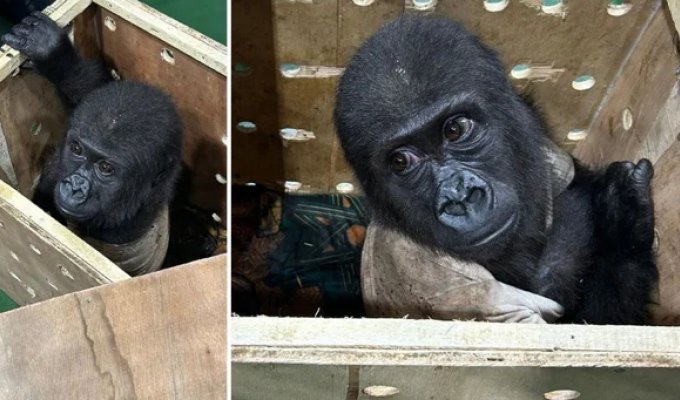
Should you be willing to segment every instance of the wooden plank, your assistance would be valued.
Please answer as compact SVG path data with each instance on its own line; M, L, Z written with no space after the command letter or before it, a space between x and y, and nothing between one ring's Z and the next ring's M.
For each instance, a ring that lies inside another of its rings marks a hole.
M680 147L680 142L676 140L655 165L655 176L652 183L655 205L655 211L656 217L655 226L658 237L657 267L659 271L659 306L654 308L653 316L656 323L667 325L680 325L680 277L680 267L677 262L680 257L680 209L678 205L678 199L680 195Z
M675 70L680 60L676 51L673 39L674 31L671 27L669 17L662 6L651 15L645 27L641 30L633 45L610 84L587 129L590 133L586 139L580 142L574 151L575 156L590 165L602 165L617 160L632 159L643 145L656 119L657 113L648 110L659 110L667 99L676 80ZM623 123L623 114L627 109L630 113L633 123L630 129L626 130Z
M46 158L52 150L54 145L60 141L65 135L65 123L67 119L61 101L58 97L54 88L47 80L32 72L23 72L18 76L9 78L0 83L0 124L13 170L11 179L5 181L11 184L25 196L31 199L40 175Z
M16 302L21 305L34 303L72 292L86 289L103 284L125 280L130 277L124 272L62 225L4 182L0 181L0 289L6 293Z
M234 364L232 393L233 399L246 400L275 399L280 400L303 400L372 399L363 390L377 385L395 388L400 392L387 398L394 399L441 399L472 400L487 399L510 400L545 399L547 393L553 393L558 390L568 390L580 399L615 400L659 400L676 399L680 388L676 369L572 368L504 367L444 367L330 366L267 364ZM576 399L566 396L551 398L561 400Z
M231 75L232 89L231 105L232 109L231 129L230 133L233 147L232 158L232 175L235 183L259 182L272 185L284 180L281 138L277 135L280 128L279 122L276 77L278 72L274 56L274 28L272 22L273 14L271 1L234 0L231 5L233 21L250 21L254 23L234 23L232 31L232 63L237 70ZM257 128L255 132L242 132L235 128L240 121L249 121L255 123Z
M226 390L226 267L226 256L219 256L111 285L60 297L44 303L0 314L0 344L4 350L0 355L0 398L7 399L182 399L224 399Z
M227 74L227 47L175 20L136 0L97 0L93 2L108 10L161 40L169 45L224 76Z
M42 12L50 16L60 26L65 26L90 5L93 0L56 0ZM3 44L0 48L0 82L6 78L24 62L26 58L17 51Z
M226 77L194 59L177 48L172 47L167 43L135 26L124 19L106 10L102 10L99 23L103 57L125 78L142 82L158 87L170 95L176 104L183 124L184 134L184 160L191 171L192 181L190 200L194 205L217 212L226 222L226 186L216 180L216 174L226 177L226 148L222 140L226 132ZM172 64L160 57L163 49L169 49L174 55ZM105 26L104 21L108 17L116 23L115 32Z
M508 324L477 322L392 319L319 319L258 317L250 318L235 317L230 320L232 335L232 361L240 363L260 363L338 365L502 366L597 367L680 367L680 330L674 328L633 326L619 327L605 326Z

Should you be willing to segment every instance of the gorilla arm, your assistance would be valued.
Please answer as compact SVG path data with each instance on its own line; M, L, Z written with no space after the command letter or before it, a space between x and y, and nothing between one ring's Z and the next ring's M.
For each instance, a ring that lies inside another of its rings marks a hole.
M39 72L54 84L58 88L63 99L68 106L75 107L87 94L109 82L111 78L107 72L105 66L98 62L81 58L70 41L66 32L47 16L39 12L34 12L20 23L14 26L11 31L2 37L2 42L14 48L24 54L35 63Z

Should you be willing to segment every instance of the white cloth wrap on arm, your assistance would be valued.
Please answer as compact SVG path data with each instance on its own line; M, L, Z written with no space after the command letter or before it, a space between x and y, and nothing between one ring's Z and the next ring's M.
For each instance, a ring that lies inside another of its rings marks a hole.
M448 255L433 251L418 244L401 234L371 223L368 229L362 257L362 290L367 316L374 317L401 318L472 319L499 322L543 323L556 321L563 313L563 308L553 300L517 288L495 280L491 273L479 264L460 260Z

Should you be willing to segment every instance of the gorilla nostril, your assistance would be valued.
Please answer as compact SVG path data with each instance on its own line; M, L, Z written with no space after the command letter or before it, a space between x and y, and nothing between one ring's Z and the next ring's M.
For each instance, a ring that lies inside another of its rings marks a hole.
M472 204L476 204L480 202L483 198L485 194L483 189L479 188L472 188L468 194L468 195L465 200L467 203Z

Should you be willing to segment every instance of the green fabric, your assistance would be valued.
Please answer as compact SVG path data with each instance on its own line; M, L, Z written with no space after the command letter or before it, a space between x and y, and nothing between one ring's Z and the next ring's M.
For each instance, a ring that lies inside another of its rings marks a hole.
M225 45L226 43L227 28L226 23L227 14L226 1L222 0L213 0L197 2L192 0L142 0L142 2L188 26Z

